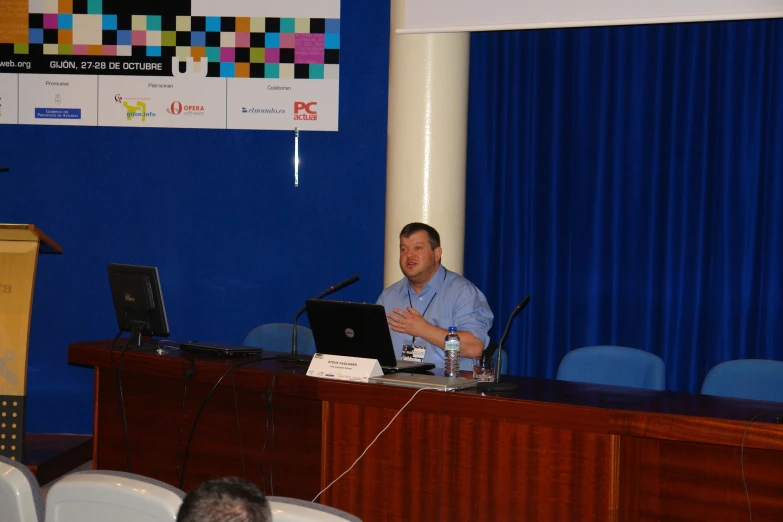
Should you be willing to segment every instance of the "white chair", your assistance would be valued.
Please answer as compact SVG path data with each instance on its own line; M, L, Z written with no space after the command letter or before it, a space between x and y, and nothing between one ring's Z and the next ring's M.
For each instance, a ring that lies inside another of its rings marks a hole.
M165 483L135 474L112 471L84 471L65 476L54 484L47 495L45 522L175 522L178 511L184 497L184 492Z
M0 456L0 521L5 522L44 522L44 506L40 488L36 478L28 468L16 461Z
M267 498L272 514L272 518L273 522L343 522L347 521L356 522L363 522L359 518L346 512L327 506L297 499L283 497L269 496Z

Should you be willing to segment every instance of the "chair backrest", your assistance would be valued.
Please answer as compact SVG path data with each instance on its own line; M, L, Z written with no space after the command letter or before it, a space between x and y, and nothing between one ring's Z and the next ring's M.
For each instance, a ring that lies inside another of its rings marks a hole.
M184 497L184 492L165 483L135 474L111 471L83 471L64 476L54 484L47 495L45 522L175 522L178 511Z
M702 394L736 398L783 402L783 362L774 360L756 359L740 359L721 363L715 366L709 371L704 380L701 391Z
M36 478L28 468L17 461L0 456L0 519L4 522L44 522L44 506L40 488Z
M662 359L656 355L646 351L638 349L618 346L592 346L573 350L564 356L558 368L557 379L560 380L661 390L665 390L665 365Z
M250 331L243 342L245 346L259 347L268 350L284 352L290 352L292 345L292 329L293 325L288 323L267 323L259 326ZM301 326L297 326L297 353L305 355L311 355L316 353L315 343L312 332L309 328Z
M327 506L297 499L282 497L271 496L267 497L272 513L272 522L343 522L347 521L356 522L363 522L359 518L346 512Z

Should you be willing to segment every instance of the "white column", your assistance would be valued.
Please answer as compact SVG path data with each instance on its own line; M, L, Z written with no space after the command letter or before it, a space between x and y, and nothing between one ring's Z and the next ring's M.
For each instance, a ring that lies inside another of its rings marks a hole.
M399 232L405 224L415 221L424 222L439 230L443 251L443 264L451 270L461 274L463 270L465 203L465 173L470 33L449 33L418 35L397 35L394 30L403 24L405 0L391 0L391 19L388 121L384 285L388 285L402 277L399 265Z

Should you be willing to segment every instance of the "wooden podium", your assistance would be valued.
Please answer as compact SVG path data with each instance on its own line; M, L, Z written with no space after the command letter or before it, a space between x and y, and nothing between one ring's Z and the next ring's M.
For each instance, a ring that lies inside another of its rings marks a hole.
M38 253L63 253L60 246L32 224L0 224L0 455L19 461L22 461L25 429L25 405L28 349L34 285Z

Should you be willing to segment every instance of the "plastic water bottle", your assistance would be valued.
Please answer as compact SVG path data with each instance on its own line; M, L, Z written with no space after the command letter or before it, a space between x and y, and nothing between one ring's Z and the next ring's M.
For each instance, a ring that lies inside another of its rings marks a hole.
M448 333L445 339L445 357L444 374L448 377L458 377L460 369L460 339L457 333L457 327L453 326L448 327Z

